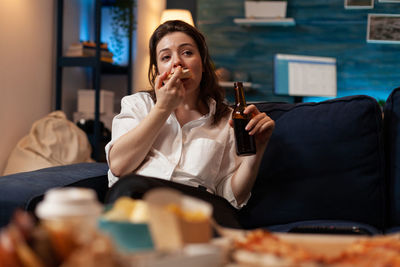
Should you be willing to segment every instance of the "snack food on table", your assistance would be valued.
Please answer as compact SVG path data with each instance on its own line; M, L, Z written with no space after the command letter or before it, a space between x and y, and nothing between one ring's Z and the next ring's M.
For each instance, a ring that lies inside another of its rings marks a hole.
M181 218L187 221L192 222L199 222L204 221L209 219L209 217L201 210L186 210L174 203L170 204L169 204L165 207L167 211L171 212Z
M49 236L43 235L35 225L34 219L27 213L21 210L16 210L9 224L0 231L0 266L11 266L15 267L24 266L40 267L53 266L58 266L59 263L54 256L54 252L49 242L43 242L40 247L37 243L38 238L46 239Z
M114 245L111 240L101 235L96 235L90 243L88 243L76 250L74 250L70 257L63 263L61 267L93 266L98 267L116 267L132 266L122 258L115 250Z
M315 255L301 247L284 241L279 238L275 235L267 231L261 230L256 230L248 233L244 240L237 240L235 243L235 251L233 255L234 259L240 263L263 266L302 266L302 264L310 264L313 262L321 262L321 258Z
M128 221L134 223L146 223L148 220L148 208L147 204L142 200L135 200L131 198L127 197L119 197L115 202L112 208L103 215L104 218L111 221Z
M49 231L41 223L37 223L29 213L18 209L13 216L9 224L0 230L0 266L9 267L54 267L59 266L63 267L82 266L110 267L119 266L129 266L117 252L112 243L108 237L98 232L94 234L89 242L83 244L77 241L75 242L76 246L69 254L66 258L61 259L56 252L55 246L51 239Z
M331 264L338 267L341 266L400 266L400 240L399 235L390 235L386 236L378 236L366 239L363 239L355 242L346 248L344 250L339 257L327 260L327 263Z
M366 267L370 266L379 267L400 266L400 239L399 235L395 235L354 238L353 242L344 241L340 244L341 239L349 238L349 236L325 236L325 240L337 238L340 253L336 254L326 253L317 253L318 248L311 249L305 246L303 242L291 242L283 239L276 234L261 230L255 230L249 232L243 239L237 239L234 243L234 248L232 254L233 259L238 263L247 266L291 266L346 267ZM315 242L314 246L327 246L329 242L322 242L319 244ZM312 238L310 235L296 235L302 237L306 240Z

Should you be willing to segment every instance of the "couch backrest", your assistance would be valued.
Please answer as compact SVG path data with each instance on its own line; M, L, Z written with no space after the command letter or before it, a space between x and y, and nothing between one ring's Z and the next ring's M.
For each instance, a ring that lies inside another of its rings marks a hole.
M391 227L400 226L400 87L395 89L387 99L384 109L384 126L385 144L386 166L388 190L388 201L389 209L388 226Z
M384 179L384 158L382 134L382 117L380 108L375 99L367 96L350 96L317 103L288 104L284 103L258 103L257 107L275 120L276 126L264 156L257 180L247 206L240 211L241 223L248 228L260 227L277 224L282 224L305 220L346 220L369 224L382 229L385 224L384 218L385 204Z
M51 167L33 171L14 174L0 177L0 227L5 226L9 221L16 208L25 209L29 211L34 211L36 205L43 197L46 191L52 188L69 186L80 187L86 187L94 189L98 196L99 200L103 200L108 189L108 181L107 177L108 165L105 163L80 163L68 165Z

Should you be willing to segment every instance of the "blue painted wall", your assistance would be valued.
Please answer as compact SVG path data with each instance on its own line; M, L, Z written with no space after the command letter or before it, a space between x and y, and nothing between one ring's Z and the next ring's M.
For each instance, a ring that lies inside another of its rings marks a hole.
M366 94L379 99L386 99L392 90L400 85L400 44L372 44L366 42L368 13L400 13L400 4L375 2L373 9L351 10L344 8L344 0L288 0L287 17L295 18L296 26L292 27L276 27L271 26L253 27L245 27L234 24L233 18L244 18L244 0L197 0L197 26L205 35L209 45L212 57L217 67L224 67L232 71L243 71L250 74L251 81L263 85L259 90L247 93L247 99L251 101L293 101L293 97L278 96L274 95L273 61L274 55L278 53L333 57L337 58L338 97L357 94ZM323 100L322 98L305 98L304 101L314 101ZM232 95L228 91L228 99L232 99Z
M118 50L115 46L115 44L112 40L112 35L113 35L111 26L112 20L109 6L103 6L101 13L101 42L107 43L110 51L114 53L114 64L124 66L128 66L129 55L128 46L129 38L122 38L121 52L118 54ZM94 41L95 38L94 33L94 21L95 5L95 1L91 0L79 0L80 8L80 41ZM133 37L133 44L135 44L136 35L134 32ZM103 3L108 2L113 2L111 1L103 1ZM133 50L133 55L135 52Z

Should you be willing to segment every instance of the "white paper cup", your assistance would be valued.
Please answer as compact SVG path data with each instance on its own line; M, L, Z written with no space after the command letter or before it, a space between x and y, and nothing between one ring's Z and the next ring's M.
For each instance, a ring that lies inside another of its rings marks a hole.
M44 200L38 204L35 212L44 227L49 232L52 244L60 260L65 260L72 252L76 248L92 240L97 230L97 220L102 211L102 206L97 200L95 192L90 189L68 187L64 188L57 188L49 190L45 195Z

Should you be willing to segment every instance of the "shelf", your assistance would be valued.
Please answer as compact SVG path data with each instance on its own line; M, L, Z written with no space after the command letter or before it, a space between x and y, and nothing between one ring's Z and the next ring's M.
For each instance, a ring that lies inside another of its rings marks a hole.
M127 75L129 71L129 67L128 66L124 66L116 65L110 63L106 63L102 62L101 67L101 73L106 74L123 75Z
M235 18L233 23L244 26L295 26L295 20L292 18Z
M59 62L59 66L62 67L95 67L96 65L96 58L94 57L62 57L60 61ZM101 61L101 73L106 74L124 75L128 74L128 66L124 66L116 65L106 62Z
M62 57L59 62L59 66L62 67L94 67L96 64L96 58L94 57Z
M243 82L243 86L245 91L251 91L253 89L257 89L261 88L261 85L252 83L250 82ZM228 88L234 88L234 82L232 81L220 81L218 82L221 87Z
M101 0L102 7L103 6L115 6L116 2L116 0Z

